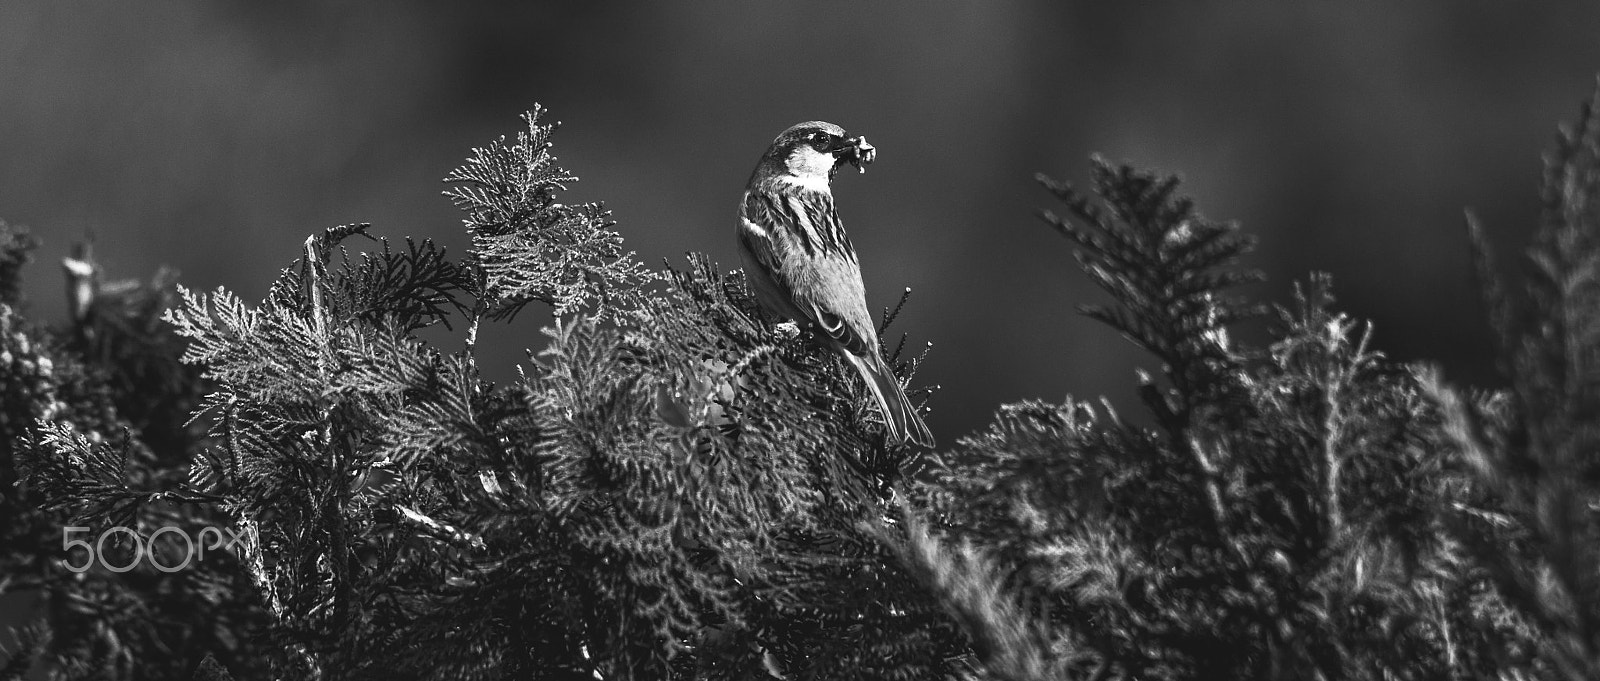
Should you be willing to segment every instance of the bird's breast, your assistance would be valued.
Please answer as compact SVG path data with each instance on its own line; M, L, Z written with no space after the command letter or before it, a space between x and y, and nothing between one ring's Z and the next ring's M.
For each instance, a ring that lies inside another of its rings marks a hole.
M748 191L741 207L741 220L751 232L760 229L776 250L795 250L810 257L835 256L854 261L856 255L839 219L830 193L813 191L783 184L768 183Z

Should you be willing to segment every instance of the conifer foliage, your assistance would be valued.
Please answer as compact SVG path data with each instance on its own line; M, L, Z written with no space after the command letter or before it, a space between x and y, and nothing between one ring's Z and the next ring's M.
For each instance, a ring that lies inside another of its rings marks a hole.
M1498 352L1499 366L1510 386L1502 392L1465 394L1433 380L1428 385L1443 407L1447 436L1461 449L1457 472L1478 487L1483 503L1503 513L1476 512L1453 527L1510 602L1548 636L1547 660L1562 679L1600 678L1600 472L1600 365L1595 362L1600 343L1600 88L1571 129L1563 129L1545 162L1541 215L1527 254L1521 290L1513 289L1497 270L1481 227L1468 215L1468 226Z
M223 290L169 294L161 347L143 342L153 362L177 358L201 370L208 389L184 441L148 457L118 419L127 381L97 383L105 422L74 416L50 397L60 392L20 374L16 433L26 492L13 513L35 522L36 545L16 553L44 572L60 573L59 512L151 534L179 518L190 532L209 522L242 536L234 552L169 576L145 564L125 573L89 571L111 585L209 578L217 594L160 592L171 607L194 607L186 626L229 634L200 643L191 629L102 634L92 645L127 664L79 670L85 654L40 620L10 663L16 670L36 666L59 678L182 678L195 668L242 678L744 678L757 673L820 679L852 667L915 675L938 668L955 631L915 618L915 584L888 566L888 553L859 526L898 479L905 452L884 446L882 426L851 373L814 343L778 332L760 315L741 279L696 256L684 270L650 271L625 251L602 206L557 203L571 176L550 155L550 126L534 111L514 141L494 140L447 177L447 195L463 210L474 247L458 261L430 242L388 243L358 223L312 236L258 304ZM553 307L548 342L510 386L484 382L473 354L478 324L512 316L532 303ZM463 320L465 337L455 349L424 343L418 331ZM145 330L149 305L96 307ZM66 600L79 598L80 584L31 585ZM164 650L178 651L162 667L131 664ZM192 391L199 378L170 363L169 372ZM106 616L77 613L68 621L101 627ZM234 610L225 618L198 607L218 600Z
M1294 305L1275 309L1271 344L1254 348L1232 340L1235 323L1263 311L1226 297L1225 288L1259 278L1234 264L1251 246L1235 225L1208 221L1175 192L1176 180L1096 161L1092 177L1101 205L1064 183L1040 179L1067 206L1070 218L1046 212L1043 218L1075 244L1078 263L1111 296L1111 305L1085 308L1162 362L1160 380L1141 372L1140 395L1158 427L1151 429L1123 420L1109 404L1028 402L1004 407L989 430L967 438L943 457L930 507L949 537L999 560L997 572L969 577L1013 583L1040 620L1036 672L993 672L1002 678L1183 679L1458 678L1518 666L1512 647L1522 632L1497 630L1510 614L1472 571L1463 569L1461 551L1439 537L1445 511L1459 500L1440 474L1445 462L1436 409L1422 392L1412 369L1388 362L1369 346L1370 328L1336 312L1325 275L1297 288ZM926 570L970 574L971 561L925 566ZM912 535L910 545L940 540Z
M885 443L882 420L858 377L818 343L763 316L739 274L693 254L683 266L650 269L629 253L604 206L558 202L575 177L556 163L542 109L513 138L490 141L444 179L472 243L459 257L427 241L387 241L366 223L332 227L307 239L261 301L174 286L170 274L145 282L107 282L87 247L67 261L73 318L60 330L29 322L16 285L34 239L0 222L0 611L14 628L0 657L0 679L1342 679L1592 679L1600 669L1600 597L1595 574L1594 261L1600 127L1593 103L1551 159L1526 296L1512 297L1480 250L1510 390L1461 395L1425 369L1386 360L1366 325L1336 310L1328 276L1312 275L1284 306L1244 301L1236 289L1261 277L1241 263L1254 242L1235 225L1206 219L1171 178L1095 159L1090 193L1040 176L1065 212L1042 214L1109 302L1082 310L1150 353L1156 368L1138 376L1144 418L1125 418L1106 401L1016 402L948 451L921 454ZM517 378L502 385L484 379L475 356L479 326L547 308L552 314ZM908 380L921 363L901 342L885 355ZM174 541L209 531L238 538L225 548ZM64 543L66 527L106 542Z
M8 282L0 307L0 616L20 630L0 669L0 678L21 678L31 668L46 678L187 678L196 660L171 651L206 651L229 663L239 664L264 650L241 635L259 623L258 612L230 553L216 552L185 570L166 572L140 560L125 532L96 541L109 526L123 526L146 537L165 526L193 535L222 521L205 497L184 487L184 465L200 434L185 424L199 397L198 374L177 363L182 342L160 319L161 311L175 302L164 276L152 282L108 281L85 248L68 261L75 306L71 328L53 332L28 321L14 281L35 242L24 229L0 224L0 280ZM83 549L65 550L68 538L87 541L108 569L71 570L91 561ZM161 542L153 560L168 567L184 561L172 542ZM125 572L117 571L138 561L143 566Z

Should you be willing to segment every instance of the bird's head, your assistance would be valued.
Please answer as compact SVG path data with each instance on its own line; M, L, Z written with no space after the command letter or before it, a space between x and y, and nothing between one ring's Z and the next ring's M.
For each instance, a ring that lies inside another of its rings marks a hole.
M779 135L770 146L766 156L782 165L791 174L804 180L831 179L838 166L843 163L849 163L864 173L864 167L875 160L876 150L863 136L850 137L840 126L820 121L811 121L792 126Z

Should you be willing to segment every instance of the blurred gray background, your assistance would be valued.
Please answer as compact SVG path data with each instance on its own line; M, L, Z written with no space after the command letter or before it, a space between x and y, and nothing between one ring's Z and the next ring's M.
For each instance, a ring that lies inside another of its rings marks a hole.
M1600 70L1600 5L1589 3L907 3L899 4L688 2L642 6L617 3L92 3L0 1L0 218L32 227L46 242L27 282L35 313L51 321L65 318L59 260L88 231L112 277L144 277L169 264L191 288L227 287L255 301L308 234L339 223L372 221L375 235L429 237L458 250L466 240L439 180L474 147L518 128L517 114L540 102L566 123L555 140L561 161L584 179L567 198L607 201L630 245L651 265L698 250L733 269L735 204L763 147L788 124L820 117L870 137L881 156L865 176L842 175L835 188L842 214L863 259L870 306L878 310L909 285L916 292L897 329L936 346L921 379L941 385L929 423L944 445L986 423L996 405L1024 398L1107 397L1133 412L1132 368L1152 364L1113 332L1075 314L1075 304L1100 298L1072 263L1067 244L1032 215L1051 201L1030 179L1037 170L1082 183L1090 152L1181 175L1208 217L1239 220L1263 241L1253 260L1271 279L1249 293L1280 302L1310 269L1332 272L1343 309L1377 323L1376 344L1398 360L1437 359L1455 380L1494 384L1485 329L1470 285L1462 209L1477 210L1502 248L1519 248L1536 219L1539 160L1560 120L1572 120ZM549 316L533 309L512 324L484 330L490 377L507 380Z

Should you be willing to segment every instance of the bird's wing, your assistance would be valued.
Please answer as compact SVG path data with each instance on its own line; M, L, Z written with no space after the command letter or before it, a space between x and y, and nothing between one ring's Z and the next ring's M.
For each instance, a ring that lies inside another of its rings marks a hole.
M864 357L876 357L878 352L876 335L865 302L859 269L853 261L815 259L807 263L816 269L816 277L804 277L791 285L797 305L807 312L818 329L849 352Z
M772 225L762 220L752 220L751 217L742 215L738 238L743 254L754 260L750 265L759 266L763 271L775 274L782 270L782 259L778 251L778 245L773 238L771 231Z
M876 356L877 339L866 304L858 258L839 220L829 193L789 187L774 187L764 191L753 191L748 195L742 213L745 225L741 232L742 243L801 315L830 339L852 353L863 356Z

